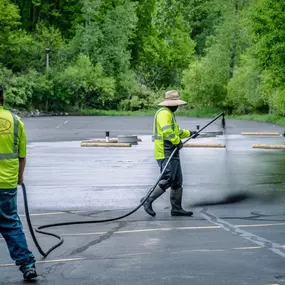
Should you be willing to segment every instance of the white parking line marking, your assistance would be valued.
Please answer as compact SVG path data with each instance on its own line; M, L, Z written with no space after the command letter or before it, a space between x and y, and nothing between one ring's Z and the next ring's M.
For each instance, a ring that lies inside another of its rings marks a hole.
M285 223L273 223L269 224L257 224L241 225L236 225L235 227L243 228L248 227L265 227L276 226L280 226L285 225Z
M113 233L115 234L119 234L134 233L153 232L162 231L181 230L188 230L207 229L218 229L221 227L217 226L201 226L197 227L184 227L166 228L161 228L143 229L130 230L122 231L117 231ZM108 232L95 232L91 233L77 233L67 234L63 234L63 236L77 236L92 235L96 235L105 234Z
M54 263L69 262L73 261L77 261L86 260L86 258L70 258L68 259L61 259L49 260L37 261L37 264ZM10 263L8 264L0 264L0 267L4 267L15 266L15 264L14 263Z
M237 226L233 225L226 221L221 219L213 214L213 213L207 210L207 208L203 208L200 212L205 219L206 219L213 224L217 225L223 228L224 230L229 232L240 237L265 248L284 258L285 258L285 253L283 249L283 246L279 244L266 239L246 231L236 227Z
M31 218L33 216L43 216L54 215L58 215L67 214L64 212L52 212L48 213L42 213L30 214ZM23 213L22 215L18 215L21 217L25 217L25 216Z
M61 124L56 127L57 129L68 123L69 121L68 120L66 121L65 122Z

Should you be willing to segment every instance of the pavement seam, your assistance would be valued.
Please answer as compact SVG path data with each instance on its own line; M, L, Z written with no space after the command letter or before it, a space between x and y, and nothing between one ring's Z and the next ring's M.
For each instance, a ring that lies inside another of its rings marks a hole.
M246 231L239 228L219 218L213 214L214 213L209 212L207 208L203 208L200 212L202 216L206 219L211 223L219 226L225 230L235 235L237 235L241 237L258 245L268 249L278 255L284 258L285 258L285 253L283 249L283 246L279 244L266 239Z

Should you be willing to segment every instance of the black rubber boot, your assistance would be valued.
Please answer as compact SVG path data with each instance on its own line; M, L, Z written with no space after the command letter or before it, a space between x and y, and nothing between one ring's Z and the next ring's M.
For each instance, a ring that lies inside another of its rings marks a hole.
M28 269L24 271L23 276L25 281L30 281L34 279L38 276L35 268L28 268Z
M186 211L182 208L181 203L182 205L182 188L177 188L179 189L171 189L170 196L170 201L172 206L171 213L172 216L192 216L194 212L190 211Z
M157 186L150 196L145 202L143 206L144 206L144 209L149 215L154 217L157 214L153 211L152 204L154 200L155 200L162 195L165 191L158 186ZM140 201L142 202L144 198L143 197Z

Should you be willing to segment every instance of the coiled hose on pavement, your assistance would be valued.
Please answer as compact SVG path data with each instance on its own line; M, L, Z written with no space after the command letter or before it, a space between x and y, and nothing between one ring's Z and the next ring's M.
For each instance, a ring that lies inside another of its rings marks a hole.
M39 252L44 258L48 256L51 252L61 245L64 241L63 237L53 233L43 231L41 230L46 228L63 226L81 224L86 224L99 223L110 222L122 219L127 217L131 215L141 208L142 206L154 190L163 176L166 169L173 156L178 148L176 147L168 159L168 160L159 177L153 187L149 191L145 197L137 207L125 214L117 217L106 219L98 220L82 221L66 222L50 224L43 225L37 228L36 227L36 232L42 234L55 237L60 241L52 247L46 251L43 250L38 241L33 228L30 217L29 210L27 194L25 184L22 184L23 196L24 200L25 212L28 226L33 240ZM202 131L214 122L219 118L222 117L222 127L225 128L225 116L223 112L217 116L211 121L197 132L196 135ZM193 135L186 139L183 143L183 145L189 141L195 135Z

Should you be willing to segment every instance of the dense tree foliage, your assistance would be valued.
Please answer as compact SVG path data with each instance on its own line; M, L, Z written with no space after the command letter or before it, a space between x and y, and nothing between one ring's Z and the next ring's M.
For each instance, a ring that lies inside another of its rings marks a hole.
M4 85L8 104L15 107L36 108L46 110L60 110L88 108L134 110L153 107L160 99L163 91L169 88L180 89L190 108L219 107L235 113L268 112L279 114L285 114L285 2L265 0L81 0L0 0L0 84ZM49 49L49 64L47 65L47 49Z

